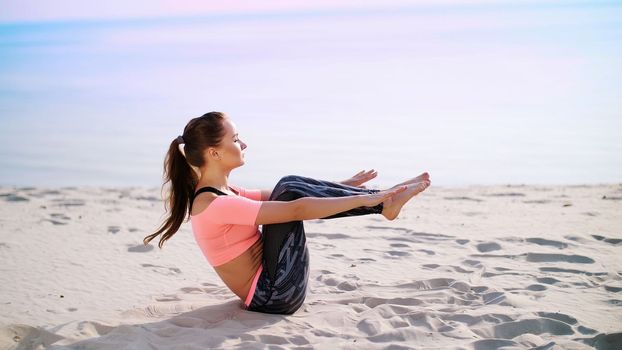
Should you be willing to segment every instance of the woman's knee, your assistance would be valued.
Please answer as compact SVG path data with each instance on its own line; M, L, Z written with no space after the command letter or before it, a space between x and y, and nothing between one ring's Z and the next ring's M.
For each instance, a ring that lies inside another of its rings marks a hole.
M300 182L301 177L296 175L289 175L282 177L275 186L273 193L277 194L282 192L293 187L296 187L296 183Z
M277 184L277 185L279 184L286 183L295 182L301 179L303 177L296 175L287 175L283 177L282 177Z

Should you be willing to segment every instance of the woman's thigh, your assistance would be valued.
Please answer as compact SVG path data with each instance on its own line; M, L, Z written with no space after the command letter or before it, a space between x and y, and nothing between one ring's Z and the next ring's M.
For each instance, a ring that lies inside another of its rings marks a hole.
M264 259L264 268L258 280L253 298L248 310L267 313L290 314L296 311L303 303L306 295L309 272L309 257L303 223L298 221L287 236L280 249L273 274L269 273L269 266Z
M294 175L290 175L282 178L277 184L271 194L270 200L294 200L299 198L308 197L326 198L352 196L379 192L379 190L369 189L362 189L350 186L337 184L327 181L311 179L311 178ZM360 207L356 208L329 216L321 219L331 219L343 217L356 216L374 214L381 214L384 208L382 203L372 207Z
M324 180L315 179L298 175L288 175L281 178L275 187L275 190L283 189L289 186L298 185L298 187L303 187L299 184L305 184L309 185L310 193L317 192L323 193L333 189L337 189L341 190L339 193L354 195L362 194L375 193L379 191L374 189L364 189L357 187Z

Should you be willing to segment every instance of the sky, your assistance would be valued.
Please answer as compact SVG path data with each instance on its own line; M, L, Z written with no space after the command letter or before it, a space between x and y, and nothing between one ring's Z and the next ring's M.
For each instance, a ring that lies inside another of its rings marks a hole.
M401 0L343 0L339 1L321 0L289 1L266 0L262 1L252 0L242 1L238 0L198 1L154 0L137 0L129 2L120 0L115 0L103 2L99 1L62 0L58 1L16 0L10 1L2 0L1 4L0 23L81 20L129 19L156 17L197 16L212 14L255 13L267 12L354 9L361 10L370 9L415 7L423 9L427 7L447 7L445 8L488 6L511 6L515 7L534 6L568 6L574 4L581 4L593 7L615 3L615 1L571 1L557 0L551 1L523 0L519 1L495 0L413 0L409 1Z
M0 1L0 164L5 170L0 183L70 183L155 184L160 179L163 153L190 118L214 109L228 112L236 120L249 148L245 170L240 172L241 180L275 182L284 172L331 178L345 177L363 169L378 168L387 182L428 170L440 184L491 183L562 183L613 182L622 180L621 132L622 90L622 3L609 1L304 1L293 2L265 1L178 2L162 1L104 2L60 1L40 3L35 1Z

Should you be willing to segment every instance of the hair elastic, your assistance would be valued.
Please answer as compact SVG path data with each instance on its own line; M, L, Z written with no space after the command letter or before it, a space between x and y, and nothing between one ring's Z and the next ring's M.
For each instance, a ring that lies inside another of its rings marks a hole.
M185 142L182 136L181 135L177 137L177 140L179 144L184 144Z

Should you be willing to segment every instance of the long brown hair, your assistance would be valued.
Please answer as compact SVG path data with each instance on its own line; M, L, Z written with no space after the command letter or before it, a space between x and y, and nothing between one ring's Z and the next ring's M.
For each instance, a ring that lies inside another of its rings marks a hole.
M190 212L192 205L194 191L199 179L197 175L190 165L197 167L205 166L204 151L210 147L218 147L226 133L223 123L227 117L225 113L219 112L209 112L200 117L191 119L184 128L183 134L185 158L179 148L180 143L177 138L171 142L164 161L164 181L162 188L170 181L171 185L167 194L164 206L166 212L171 207L170 215L156 232L145 237L143 241L145 245L162 233L158 246L162 248L164 242L176 233L186 217Z

